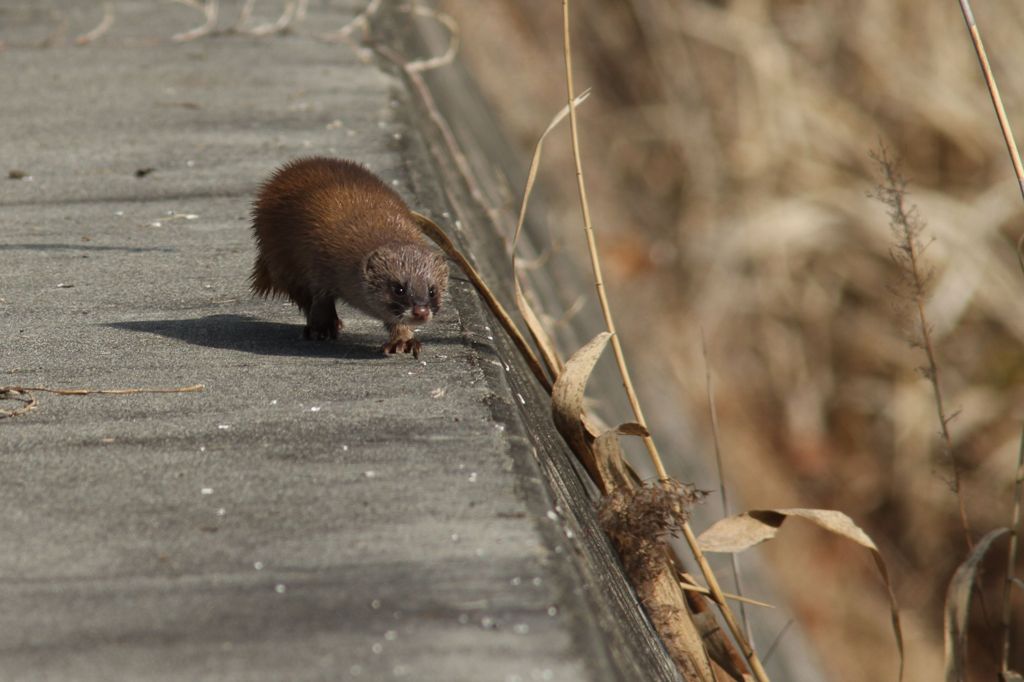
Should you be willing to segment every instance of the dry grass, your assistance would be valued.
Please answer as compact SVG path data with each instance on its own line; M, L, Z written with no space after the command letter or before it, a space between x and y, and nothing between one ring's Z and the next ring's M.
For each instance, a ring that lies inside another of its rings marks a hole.
M1024 287L1014 249L1024 214L1018 191L956 2L924 6L907 0L671 2L667 0L593 0L577 13L574 40L578 83L595 91L579 121L590 195L624 346L636 355L641 388L655 393L670 362L691 416L707 409L699 328L705 328L715 365L723 448L745 507L793 505L842 509L867 529L890 561L907 625L908 680L940 678L944 588L965 551L956 498L946 483L931 386L917 372L921 352L908 343L908 321L890 290L898 280L885 209L866 195L878 182L869 153L881 141L901 158L932 242L926 257L935 274L926 310L949 411L960 415L950 423L951 455L962 465L962 490L973 527L980 531L1008 523L1024 393ZM528 0L484 3L446 0L440 4L464 26L464 53L508 127L528 151L564 96L559 64L561 35L557 3ZM766 551L836 679L881 680L895 668L884 620L884 599L866 566L816 534ZM1024 8L1011 2L975 8L1010 118L1024 114L1024 71L1012 67L1024 25ZM555 225L578 224L569 145L551 144L539 182L545 187ZM820 591L838 596L824 601L806 592L800 565L815 565ZM992 678L999 656L977 655L974 672ZM1024 642L1016 642L1011 667L1024 668ZM982 642L995 631L978 622L971 641Z

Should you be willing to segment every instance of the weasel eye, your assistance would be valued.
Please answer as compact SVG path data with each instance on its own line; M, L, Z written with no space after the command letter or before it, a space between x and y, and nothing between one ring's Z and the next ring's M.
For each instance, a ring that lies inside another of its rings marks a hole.
M434 286L430 286L428 291L428 295L431 299L436 297L436 289Z
M404 296L406 292L405 286L399 283L392 283L392 290L396 296Z

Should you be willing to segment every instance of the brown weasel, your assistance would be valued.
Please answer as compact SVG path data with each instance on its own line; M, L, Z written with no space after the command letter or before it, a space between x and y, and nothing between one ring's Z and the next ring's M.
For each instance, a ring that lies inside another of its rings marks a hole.
M253 206L253 230L258 251L251 277L251 291L263 297L286 295L306 314L305 338L336 339L342 326L335 307L336 298L384 322L390 336L382 348L385 353L410 352L418 358L421 342L414 337L414 328L429 321L439 310L450 272L443 255L426 246L411 212L400 196L370 171L356 163L338 159L314 157L291 161L276 171L262 187Z

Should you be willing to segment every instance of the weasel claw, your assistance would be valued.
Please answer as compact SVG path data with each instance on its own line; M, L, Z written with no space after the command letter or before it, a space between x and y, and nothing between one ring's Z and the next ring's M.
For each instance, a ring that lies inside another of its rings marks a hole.
M422 345L418 339L397 339L384 344L381 351L385 354L394 354L403 352L407 354L412 353L414 358L418 359L420 350Z

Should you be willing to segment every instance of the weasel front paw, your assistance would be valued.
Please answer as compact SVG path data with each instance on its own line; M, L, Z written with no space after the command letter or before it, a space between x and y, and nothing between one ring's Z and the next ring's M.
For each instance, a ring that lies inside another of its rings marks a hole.
M418 359L420 350L422 345L418 339L414 338L397 338L389 341L382 346L382 352L385 354L407 353L412 353L414 358Z

